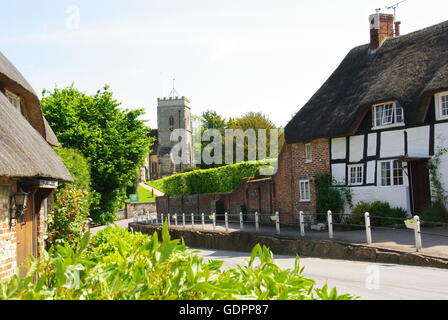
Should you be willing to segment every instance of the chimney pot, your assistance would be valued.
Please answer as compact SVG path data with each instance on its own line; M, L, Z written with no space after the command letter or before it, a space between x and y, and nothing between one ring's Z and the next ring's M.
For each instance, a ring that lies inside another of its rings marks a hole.
M400 26L401 28L401 23L402 22L399 21L395 22L395 36L397 37L401 35L401 31Z

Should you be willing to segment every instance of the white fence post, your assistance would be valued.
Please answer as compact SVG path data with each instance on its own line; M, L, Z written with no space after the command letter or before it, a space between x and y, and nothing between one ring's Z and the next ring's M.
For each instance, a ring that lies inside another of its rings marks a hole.
M216 228L216 214L214 211L213 216L213 229L215 232Z
M242 212L240 212L240 230L243 231L244 229L244 217Z
M193 230L195 226L195 217L193 212L191 215L192 222L191 220L192 226Z
M276 212L275 217L276 215L276 232L279 236L281 234L280 225L280 217L279 212Z
M304 212L302 211L299 212L299 217L300 231L301 237L304 237L305 235L305 231L304 216Z
M171 227L171 216L169 213L167 217L168 221L168 227Z
M163 227L164 223L164 215L162 212L161 217L161 224Z
M177 228L178 224L178 217L177 212L174 216L175 221L175 225Z
M158 218L158 214L156 214L156 225L160 224L159 223Z
M259 216L258 212L255 212L255 218L256 232L259 232L260 231L259 222Z
M327 213L328 219L328 226L329 234L329 238L332 239L334 238L333 225L333 215L331 211L328 211L328 215Z
M185 213L182 214L183 223L183 227L185 230L186 226L186 218Z
M225 216L225 227L227 233L229 228L229 223L228 214L226 211Z
M201 215L202 223L202 227L204 231L205 229L205 215L203 212Z
M365 222L366 230L367 244L371 245L372 243L372 238L371 225L370 216L369 212L366 212L365 215Z
M421 223L420 218L419 216L415 216L414 218L417 222L417 226L415 230L415 236L416 248L417 252L421 252L422 250L422 246L421 229Z

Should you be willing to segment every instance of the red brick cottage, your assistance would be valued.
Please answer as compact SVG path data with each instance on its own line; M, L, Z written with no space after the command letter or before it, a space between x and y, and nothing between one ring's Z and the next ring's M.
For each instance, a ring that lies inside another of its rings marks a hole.
M52 194L58 183L62 181L72 181L72 177L51 147L57 146L58 142L42 113L39 100L32 88L19 72L1 52L0 54L0 279L6 279L13 275L18 268L22 275L26 269L26 260L31 255L38 256L43 244L43 239L45 227L45 215L48 210L48 199Z

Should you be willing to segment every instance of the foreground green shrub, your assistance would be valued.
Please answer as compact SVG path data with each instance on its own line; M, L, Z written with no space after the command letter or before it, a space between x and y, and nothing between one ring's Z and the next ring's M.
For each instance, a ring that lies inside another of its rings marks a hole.
M186 246L178 240L171 240L166 225L163 230L163 241L159 242L158 235L149 236L116 228L109 228L99 233L90 240L90 235L86 234L74 247L66 243L55 246L39 260L35 259L26 278L22 280L15 276L8 282L0 282L0 299L28 299L41 300L45 299L66 300L170 300L176 299L187 300L220 300L261 299L265 300L288 299L292 300L331 299L354 299L351 295L339 295L335 289L328 291L327 285L321 289L315 288L315 282L303 276L298 257L293 270L282 270L274 262L272 254L268 248L258 245L254 248L251 258L246 267L222 268L223 261L205 261L193 253L188 251Z
M407 218L407 212L405 209L397 207L394 208L390 207L390 204L386 202L376 201L372 203L361 201L353 208L352 212L352 216L348 218L350 224L356 224L365 225L365 213L369 211L371 218L371 226L377 226L392 227L399 223L403 221ZM386 219L388 218L394 218L392 219Z
M272 169L272 164L277 160L266 160L262 161L246 162L221 167L213 169L201 170L196 170L189 172L175 175L161 180L150 182L148 184L163 192L168 196L175 195L184 195L199 194L232 192L238 187L244 178L261 178L260 173L260 168L268 168Z

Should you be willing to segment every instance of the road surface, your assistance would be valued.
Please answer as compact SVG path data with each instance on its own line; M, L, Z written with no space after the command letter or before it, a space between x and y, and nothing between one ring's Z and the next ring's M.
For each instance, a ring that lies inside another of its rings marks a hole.
M365 300L448 300L448 270L407 266L384 264L310 258L302 258L301 263L305 268L304 275L316 281L321 288L327 281L330 287L337 287L339 293L349 293L360 297ZM246 265L245 261L250 258L249 254L236 252L205 250L200 250L199 255L207 259L223 260L226 266L232 267L238 265ZM292 269L295 261L294 257L276 256L276 263L283 268Z

